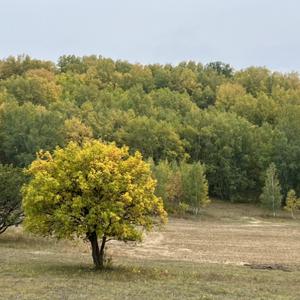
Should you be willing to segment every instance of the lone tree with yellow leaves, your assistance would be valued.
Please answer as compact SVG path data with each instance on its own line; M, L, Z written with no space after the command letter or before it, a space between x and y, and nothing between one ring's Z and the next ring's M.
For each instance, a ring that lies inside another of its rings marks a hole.
M291 217L294 219L295 218L294 213L296 210L300 208L300 199L297 198L295 190L291 189L288 193L287 195L286 202L285 210L289 211L291 213Z
M150 166L142 160L141 154L137 152L131 156L126 147L119 148L112 144L104 144L98 141L86 141L81 146L71 141L64 149L58 147L52 155L48 152L40 152L38 157L30 166L27 172L32 175L32 179L23 189L23 206L25 214L24 226L28 231L45 236L51 236L72 239L78 237L83 238L91 243L93 261L97 270L104 267L105 244L112 239L124 241L132 241L141 240L144 230L151 230L153 226L164 223L167 218L163 205L162 200L154 195L155 183L151 176ZM97 240L101 240L100 248Z

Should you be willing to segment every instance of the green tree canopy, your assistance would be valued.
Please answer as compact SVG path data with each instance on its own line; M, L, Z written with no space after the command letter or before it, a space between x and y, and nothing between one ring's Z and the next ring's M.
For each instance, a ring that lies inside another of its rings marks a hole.
M35 156L36 152L41 149L46 150L52 150L58 145L63 145L63 128L64 124L61 114L55 111L53 112L48 110L42 106L36 106L31 103L27 103L21 106L14 102L8 102L0 106L0 155L2 163L14 164L14 165L23 167L31 163Z
M4 165L0 164L0 234L4 232L7 228L11 226L20 224L22 220L21 197L21 187L26 180L27 179L22 169L13 167L12 165Z
M204 65L194 61L182 62L176 65L166 64L145 65L93 55L80 57L70 55L61 57L56 65L50 62L33 59L28 56L9 57L0 61L0 163L27 166L35 158L35 152L41 149L52 151L57 145L62 146L70 140L80 141L92 137L108 142L115 142L118 146L127 145L132 153L137 150L146 158L152 157L156 164L162 160L175 161L179 162L185 159L192 165L198 161L205 164L210 196L232 201L250 201L257 203L264 181L265 171L272 161L276 164L284 196L291 188L300 194L300 76L295 72L285 74L258 67L252 67L242 70L235 70L228 64L221 62L214 62ZM169 189L173 191L179 180L179 175L169 185Z
M277 175L277 171L276 167L274 163L272 163L269 167L266 172L265 187L264 185L262 193L260 197L261 203L263 207L272 211L273 212L273 216L276 216L276 214L278 210L281 206L282 196L281 192L281 188Z

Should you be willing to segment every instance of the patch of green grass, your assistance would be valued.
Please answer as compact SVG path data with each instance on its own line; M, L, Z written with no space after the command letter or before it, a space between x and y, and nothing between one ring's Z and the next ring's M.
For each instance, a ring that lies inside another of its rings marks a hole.
M217 264L195 264L191 262L169 261L151 260L138 260L131 258L116 258L112 267L103 271L94 271L89 253L75 243L67 242L55 242L54 240L34 238L20 233L15 234L11 232L0 236L0 299L123 299L245 299L300 299L300 269L294 268L291 272L260 270L254 270L247 267Z

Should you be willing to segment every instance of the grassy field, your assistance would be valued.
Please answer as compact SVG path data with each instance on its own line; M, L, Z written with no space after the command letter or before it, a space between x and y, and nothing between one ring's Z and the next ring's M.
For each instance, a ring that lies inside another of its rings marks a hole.
M248 205L223 204L216 202L199 217L190 219L170 219L169 223L162 231L149 234L143 244L136 245L113 242L108 246L108 255L113 257L113 266L102 272L95 272L92 265L89 246L80 241L72 242L38 238L27 235L19 228L11 230L0 236L0 299L7 299L300 299L300 222L289 219L284 212L278 219L262 217L260 210ZM279 266L285 270L272 270L256 269L265 264L269 266ZM245 264L254 265L254 270Z

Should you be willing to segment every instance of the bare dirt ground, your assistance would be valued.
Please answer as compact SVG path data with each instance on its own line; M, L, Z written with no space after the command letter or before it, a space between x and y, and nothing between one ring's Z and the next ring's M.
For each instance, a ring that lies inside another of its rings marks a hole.
M242 217L240 212L236 205L231 213L224 216L220 213L220 206L217 205L215 213L220 214L217 223L214 215L213 220L204 217L205 220L191 220L171 218L166 226L160 231L151 233L146 236L143 243L134 245L112 242L108 248L108 252L113 256L130 257L138 259L153 259L199 262L230 264L238 265L251 264L269 264L300 265L300 223L287 218L283 219L263 218L257 216L257 212L252 210L252 216L244 210L246 206L240 206L244 208Z

